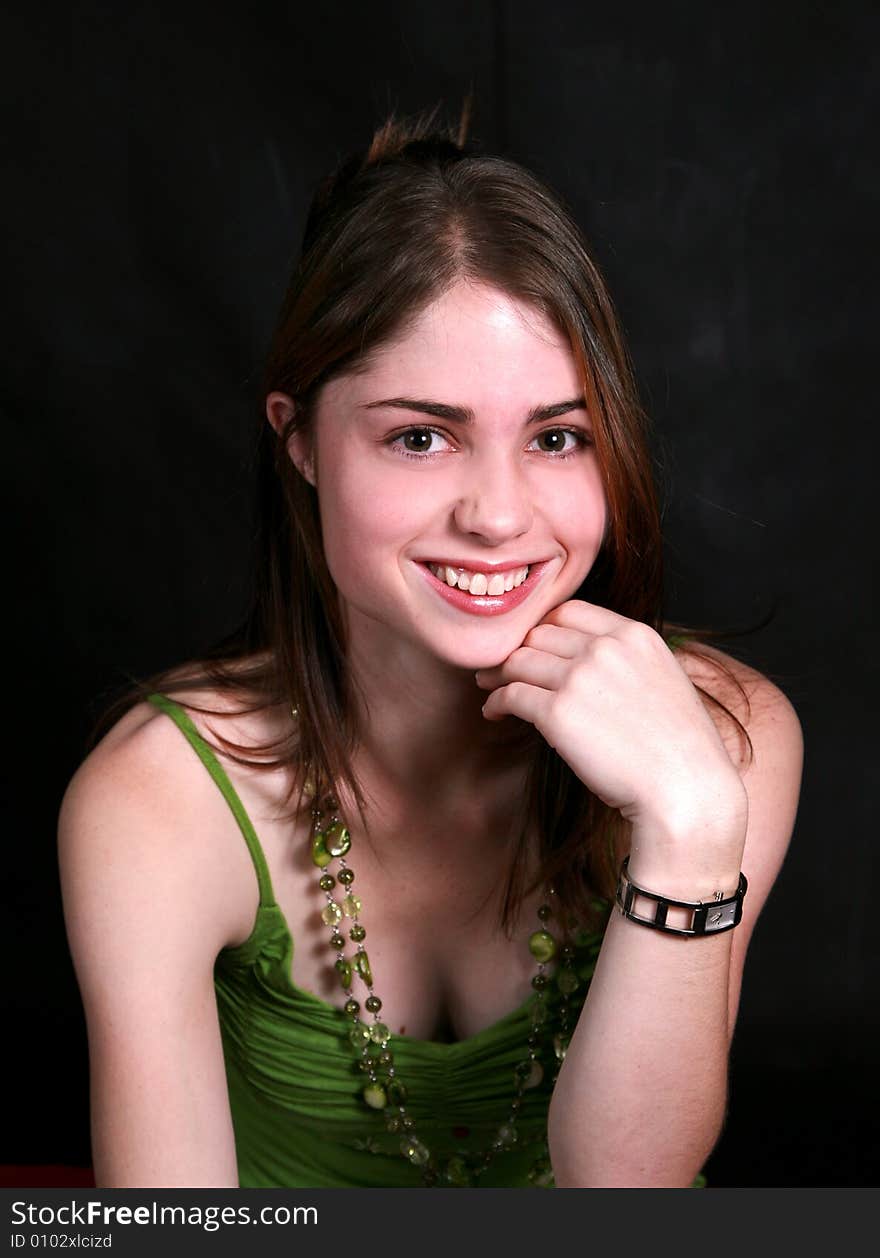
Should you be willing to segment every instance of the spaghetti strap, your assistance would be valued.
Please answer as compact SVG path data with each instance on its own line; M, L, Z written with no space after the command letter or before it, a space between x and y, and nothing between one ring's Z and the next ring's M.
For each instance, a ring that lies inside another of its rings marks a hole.
M255 830L236 791L212 749L199 733L190 717L182 707L162 694L154 693L148 696L148 701L161 710L173 720L189 742L205 766L226 800L239 826L249 850L258 880L261 907L276 904L267 863Z

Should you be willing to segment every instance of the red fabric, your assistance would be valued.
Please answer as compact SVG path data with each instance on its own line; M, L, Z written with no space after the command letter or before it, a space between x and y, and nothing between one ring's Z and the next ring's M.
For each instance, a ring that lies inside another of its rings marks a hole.
M9 1187L95 1187L95 1181L92 1168L63 1165L0 1165L0 1186Z

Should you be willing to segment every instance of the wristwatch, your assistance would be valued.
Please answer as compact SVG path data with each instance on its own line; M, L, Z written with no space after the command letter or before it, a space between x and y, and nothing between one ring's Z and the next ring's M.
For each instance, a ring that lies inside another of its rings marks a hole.
M725 898L722 892L716 892L714 899L707 901L692 901L676 899L653 892L635 884L628 875L629 855L621 865L615 897L615 904L624 917L639 924L668 933L686 937L700 937L733 929L741 921L743 900L748 887L746 876L740 872L738 889L730 896ZM669 907L692 909L693 916L689 927L676 927L666 924ZM655 902L653 916L645 916L632 910L637 895Z

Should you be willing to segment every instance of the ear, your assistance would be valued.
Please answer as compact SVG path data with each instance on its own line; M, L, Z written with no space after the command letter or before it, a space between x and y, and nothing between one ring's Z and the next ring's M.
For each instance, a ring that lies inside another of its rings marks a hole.
M301 430L293 432L288 441L288 452L298 471L311 485L316 486L316 478L311 437L307 431ZM266 414L269 422L277 434L281 434L295 413L296 407L290 396L280 392L271 392L266 399Z

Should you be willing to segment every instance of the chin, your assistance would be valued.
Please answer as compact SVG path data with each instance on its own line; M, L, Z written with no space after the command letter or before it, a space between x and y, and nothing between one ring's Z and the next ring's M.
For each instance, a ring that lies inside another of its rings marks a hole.
M529 624L514 632L496 632L492 634L459 634L457 639L441 643L426 644L435 656L452 667L472 673L477 670L493 668L503 664L510 654L522 645L523 639L533 625Z

